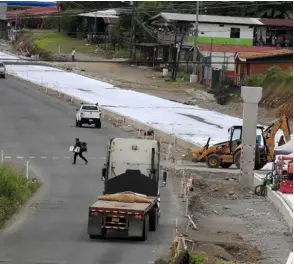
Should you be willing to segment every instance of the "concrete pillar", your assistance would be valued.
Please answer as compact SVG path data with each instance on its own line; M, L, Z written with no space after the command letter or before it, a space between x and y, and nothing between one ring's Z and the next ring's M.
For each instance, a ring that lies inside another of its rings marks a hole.
M241 94L243 101L243 122L242 145L243 143L240 168L241 166L241 173L240 182L247 187L252 188L254 185L254 175L255 157L256 135L256 130L258 119L258 104L261 99L262 95L262 87L252 87L242 86L241 90Z

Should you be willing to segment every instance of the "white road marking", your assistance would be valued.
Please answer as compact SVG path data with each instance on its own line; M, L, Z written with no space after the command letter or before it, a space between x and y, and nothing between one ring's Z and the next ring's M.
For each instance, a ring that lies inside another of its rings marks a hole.
M27 157L23 156L5 156L2 158L7 159L8 159L12 160L16 158L17 159L44 159L42 160L47 159L51 159L55 160L60 159L70 159L73 157L66 156L62 157L58 156L31 156ZM104 160L107 158L105 157L97 157L89 156L91 157L87 157L87 159L92 160L98 160L96 159Z

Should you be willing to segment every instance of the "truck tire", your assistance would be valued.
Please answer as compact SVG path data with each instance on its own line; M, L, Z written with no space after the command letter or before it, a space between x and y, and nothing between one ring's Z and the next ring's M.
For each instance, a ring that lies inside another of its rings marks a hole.
M82 122L80 121L78 121L78 127L82 127Z
M93 240L96 239L98 239L100 237L96 235L89 235L89 238Z
M101 120L100 119L95 122L95 127L100 129L101 127Z
M106 236L107 230L104 228L102 228L101 233L101 235L89 235L89 238L92 239L99 239L100 238L104 239Z
M78 127L78 121L76 119L76 127Z
M233 158L235 166L239 169L240 169L240 165L241 155L241 150L240 150L235 153Z
M159 221L158 214L158 209L157 207L153 207L150 212L149 215L149 231L156 231L158 224L158 219Z
M144 219L143 229L142 232L142 236L140 237L140 241L146 241L148 237L149 223L149 218L147 214Z
M206 159L206 163L209 168L219 168L220 164L221 164L221 160L219 156L220 155L214 154L210 154Z

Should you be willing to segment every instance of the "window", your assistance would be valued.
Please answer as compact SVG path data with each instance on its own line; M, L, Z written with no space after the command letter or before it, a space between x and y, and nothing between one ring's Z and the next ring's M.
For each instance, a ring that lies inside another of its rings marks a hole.
M230 38L240 38L240 28L231 28L230 34Z
M96 106L84 106L83 105L82 110L88 110L97 111L98 109L98 107Z

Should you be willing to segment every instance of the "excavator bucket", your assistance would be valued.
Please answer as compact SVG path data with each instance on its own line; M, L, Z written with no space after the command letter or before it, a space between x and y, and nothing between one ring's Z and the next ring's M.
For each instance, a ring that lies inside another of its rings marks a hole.
M202 148L189 148L187 151L186 155L181 159L189 161L194 161L199 154L199 152L200 152Z

